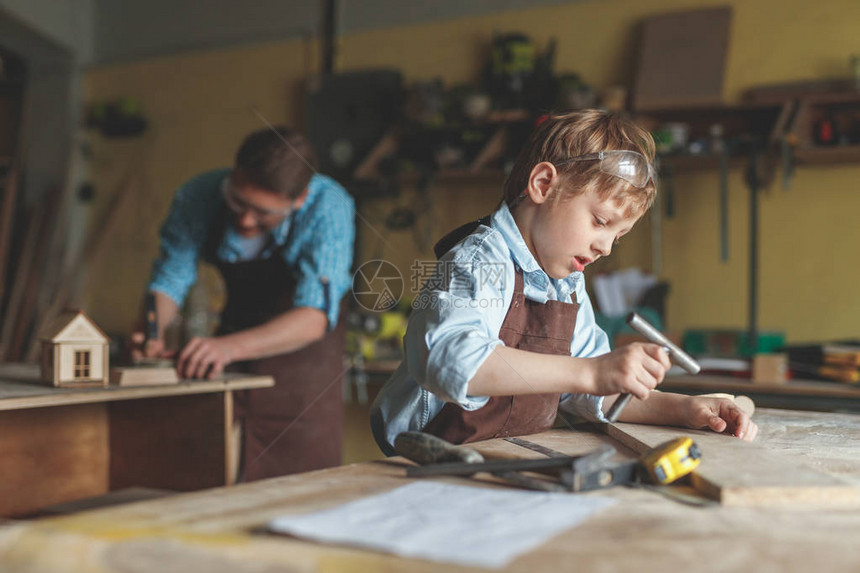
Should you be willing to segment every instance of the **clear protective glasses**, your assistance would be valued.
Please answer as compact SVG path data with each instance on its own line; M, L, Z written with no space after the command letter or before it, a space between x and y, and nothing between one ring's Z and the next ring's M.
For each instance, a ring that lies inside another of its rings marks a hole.
M558 167L573 162L599 160L600 171L622 179L638 189L644 188L651 180L656 188L657 180L657 174L655 169L645 156L638 152L630 150L609 150L576 156L554 164Z
M229 179L225 178L222 183L221 188L222 194L226 204L233 212L239 215L244 215L249 212L257 221L264 221L269 222L283 219L292 214L294 208L292 204L287 208L282 210L276 210L263 208L246 201L239 196L236 189Z

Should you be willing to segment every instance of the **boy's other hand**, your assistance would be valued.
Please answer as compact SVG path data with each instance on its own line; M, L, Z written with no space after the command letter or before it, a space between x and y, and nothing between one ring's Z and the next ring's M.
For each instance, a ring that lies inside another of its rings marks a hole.
M694 397L685 402L683 413L685 419L682 425L695 429L703 429L708 428L715 432L729 434L746 441L753 441L757 435L758 427L751 419L749 415L745 412L731 400L723 398L705 397Z
M642 400L646 400L651 392L663 379L667 370L672 366L665 349L659 345L651 343L633 343L618 348L607 354L594 358L594 391L589 393L596 395L605 395L621 393L629 393Z

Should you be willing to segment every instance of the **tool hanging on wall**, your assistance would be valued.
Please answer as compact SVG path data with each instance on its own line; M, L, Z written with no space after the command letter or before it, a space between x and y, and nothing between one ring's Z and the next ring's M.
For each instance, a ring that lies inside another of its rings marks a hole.
M723 143L720 148L720 231L721 261L727 262L729 258L729 244L728 240L729 216L729 188L728 184L729 170L729 162L730 150L729 145Z
M665 211L666 217L670 219L674 217L675 211L675 192L674 188L675 178L674 169L671 165L666 164L661 175L661 181L663 181L665 201Z
M794 175L794 148L798 143L798 138L794 133L789 133L780 139L780 149L782 165L782 178L781 176L782 188L785 190L790 190Z

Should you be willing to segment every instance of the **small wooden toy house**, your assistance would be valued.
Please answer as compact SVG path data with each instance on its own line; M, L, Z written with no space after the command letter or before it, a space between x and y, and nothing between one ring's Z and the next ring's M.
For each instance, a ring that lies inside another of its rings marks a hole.
M81 310L63 313L40 334L41 346L41 380L51 385L61 387L103 387L108 385L109 377L109 337Z

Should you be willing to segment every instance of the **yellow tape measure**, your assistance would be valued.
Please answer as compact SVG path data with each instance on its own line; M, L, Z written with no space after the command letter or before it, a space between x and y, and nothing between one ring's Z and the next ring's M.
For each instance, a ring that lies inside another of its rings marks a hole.
M657 446L644 455L640 460L641 465L653 483L663 485L669 484L691 473L701 463L701 453L698 447L690 437L680 437L663 443Z

